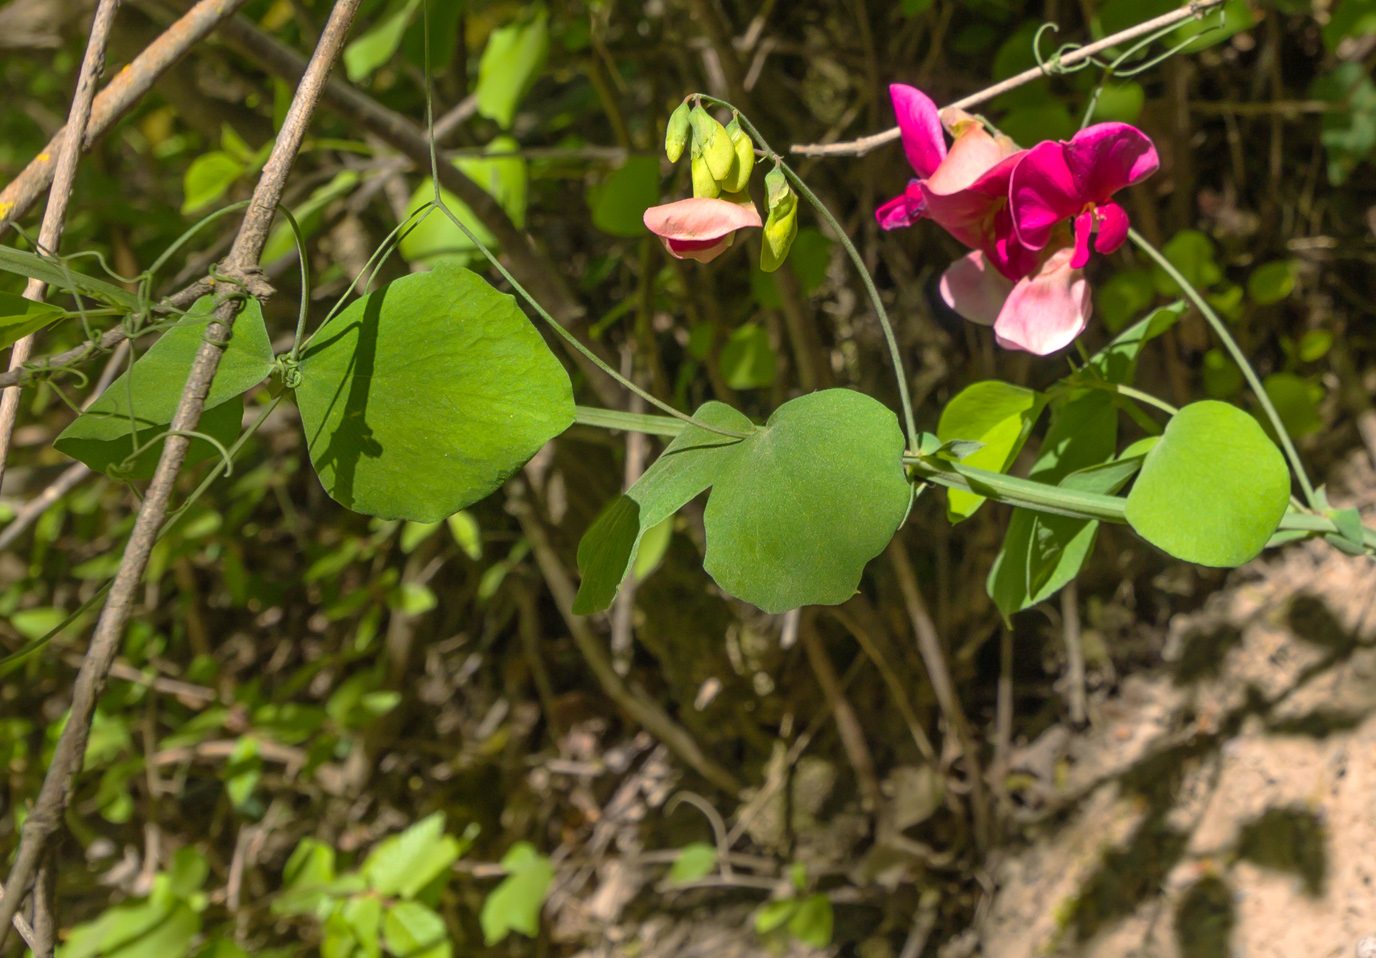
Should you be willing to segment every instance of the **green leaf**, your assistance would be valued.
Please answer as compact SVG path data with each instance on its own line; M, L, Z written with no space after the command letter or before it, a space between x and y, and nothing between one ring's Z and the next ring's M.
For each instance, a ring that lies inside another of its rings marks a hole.
M137 296L115 285L72 271L61 261L5 246L0 246L0 270L28 278L41 280L52 288L89 296L105 304L131 311L142 309L142 304Z
M1290 477L1283 456L1254 419L1230 404L1207 400L1188 405L1170 420L1160 441L1148 453L1141 472L1126 500L1126 518L1134 530L1150 543L1178 558L1206 566L1229 567L1241 565L1259 554L1285 514L1290 494Z
M1299 439L1317 432L1324 426L1318 406L1324 395L1322 386L1310 382L1292 373L1281 372L1269 375L1263 381L1263 388L1278 412L1283 426L1292 438ZM1270 432L1269 418L1262 421L1263 428Z
M1057 98L1010 110L999 122L999 130L1019 144L1035 144L1045 139L1069 139L1078 130L1078 120L1070 114L1068 107Z
M886 546L906 516L912 496L901 461L905 442L893 412L868 396L845 389L829 389L796 398L777 409L766 424L724 452L705 512L707 548L703 567L725 591L768 612L783 612L804 604L842 604L854 594L866 564Z
M574 410L569 376L510 296L501 294L473 272L441 263L432 272L408 275L357 301L321 327L301 361L301 382L296 391L313 465L330 497L355 511L384 518L437 522L491 493L548 441L573 423Z
M528 166L524 157L507 155L491 157L460 157L452 163L487 193L495 198L517 227L524 226L528 194ZM414 262L434 263L448 261L463 265L477 247L442 210L435 209L408 231L398 245L402 255ZM497 239L469 207L447 190L441 189L441 198L446 207L487 247L496 248ZM409 217L434 200L434 180L427 177L411 196L406 213ZM519 144L509 136L499 136L489 143L487 153L511 153L520 149Z
M1154 300L1156 293L1152 273L1149 269L1138 267L1117 272L1095 290L1096 313L1110 332L1117 333Z
M412 18L421 5L420 0L394 0L378 23L349 43L344 50L343 58L348 78L353 84L368 78L374 72L390 60L399 46Z
M1223 277L1222 271L1216 261L1213 242L1199 230L1185 229L1177 233L1162 247L1162 252L1191 285L1200 290L1206 289L1220 282ZM1183 292L1177 283L1159 266L1153 266L1153 278L1157 291L1164 296L1181 296Z
M818 893L801 900L788 922L788 929L793 937L804 944L817 948L824 948L830 945L833 937L834 919L832 906L826 894Z
M755 924L755 929L758 934L764 935L785 925L797 910L798 902L792 899L786 899L767 902L756 915Z
M476 561L482 558L482 552L481 531L477 521L472 514L466 511L460 511L448 517L448 525L452 536L460 547L469 558Z
M10 293L0 293L0 349L8 347L24 337L52 323L64 315L64 310L60 307L44 302L35 302Z
M1332 103L1337 109L1324 113L1321 140L1328 154L1328 178L1334 186L1343 184L1357 166L1368 159L1376 147L1376 88L1362 62L1350 61L1341 63L1330 73L1315 80L1310 89L1311 97Z
M672 516L645 531L641 539L632 571L637 581L644 580L657 569L667 552L673 534L674 520Z
M938 438L943 442L962 440L983 443L982 447L961 460L965 464L1002 473L1010 467L1026 440L1045 403L1045 397L1036 391L995 380L973 383L951 399L942 411L937 430ZM961 490L949 490L949 518L954 523L972 515L986 499L982 496Z
M475 92L480 115L496 121L504 129L510 129L520 101L536 80L545 61L549 44L547 14L542 8L530 22L512 24L492 31L479 64L479 76Z
M1204 354L1202 375L1205 391L1211 398L1221 400L1234 396L1242 387L1244 378L1241 370L1231 358L1219 348L1211 348Z
M350 194L360 181L359 173L351 170L346 170L337 174L330 182L315 189L307 200L292 210L305 239L309 240L321 227L325 208L331 203ZM293 251L295 247L295 236L284 216L272 230L259 261L269 264Z
M440 527L442 523L438 521L429 523L409 522L403 526L399 541L400 548L404 554L410 554L422 543L431 537Z
M680 885L694 882L711 873L717 866L717 849L712 843L696 842L683 847L679 852L669 873L668 879L671 884Z
M184 176L184 201L181 210L182 214L190 214L213 204L223 196L245 171L244 165L229 153L222 151L213 151L196 158L188 168Z
M1314 362L1324 357L1330 350L1334 341L1333 334L1325 329L1310 329L1305 332L1299 342L1297 349L1298 356L1302 362Z
M644 212L658 203L660 178L659 162L655 157L631 156L589 197L593 224L598 229L615 236L634 237L648 234L643 219Z
M1135 376L1136 363L1145 344L1159 336L1175 325L1186 309L1186 305L1182 300L1167 306L1159 308L1115 337L1112 341L1092 357L1088 365L1093 372L1107 381L1126 385L1132 383Z
M382 937L388 951L399 958L451 958L453 951L443 919L430 908L416 901L403 901L390 906L382 917Z
M253 791L260 780L263 762L259 754L259 743L254 737L246 735L240 737L236 743L224 770L226 792L235 810L243 813L252 797Z
M1248 276L1247 291L1253 300L1262 305L1267 305L1279 302L1289 296L1295 285L1295 275L1293 263L1282 260L1265 263L1258 267Z
M187 377L207 329L215 305L211 296L198 300L176 326L169 329L83 413L58 436L53 447L98 471L107 472L124 461L134 449L160 434L172 422ZM238 397L263 381L272 371L274 358L259 304L251 298L240 311L209 393L198 429L228 446L238 437L244 408ZM144 451L135 461L128 475L137 478L151 477L161 450L161 442ZM188 463L219 454L211 444L197 438L188 449Z
M346 900L339 913L366 958L376 958L380 953L380 937L383 913L382 901L376 896L361 896Z
M479 917L486 944L490 946L504 940L513 929L532 939L538 935L540 913L555 870L549 860L528 843L518 841L500 861L508 876L485 898Z
M463 848L459 841L444 832L445 818L443 812L435 812L396 835L391 836L376 845L362 864L361 871L370 886L376 893L385 897L411 898L447 869L462 854Z
M773 384L776 372L777 358L766 329L756 323L747 323L734 330L723 345L720 354L721 372L729 387L736 390L764 388Z
M1131 80L1121 83L1106 83L1096 104L1093 118L1094 122L1112 122L1135 123L1140 116L1145 103L1145 93L1141 85Z
M1341 0L1332 10L1328 22L1324 25L1323 34L1324 41L1329 50L1335 50L1344 39L1360 37L1376 33L1376 3L1371 0Z
M169 873L169 888L174 895L187 899L203 887L209 875L209 863L201 852L193 846L184 846L175 853Z
M668 445L665 451L624 495L617 498L597 519L580 540L576 558L582 579L573 607L574 614L586 615L609 608L634 559L642 537L647 531L672 517L682 506L707 489L740 441L690 425ZM720 402L707 402L694 413L696 419L713 426L743 433L756 428L743 414Z
M402 583L389 597L388 605L392 610L408 615L421 615L435 608L439 602L430 588L422 583Z

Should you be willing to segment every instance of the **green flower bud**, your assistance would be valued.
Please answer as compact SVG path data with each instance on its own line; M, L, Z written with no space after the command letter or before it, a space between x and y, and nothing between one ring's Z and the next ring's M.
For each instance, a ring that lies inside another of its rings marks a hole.
M698 141L695 137L690 150L693 191L694 198L715 198L719 196L721 189L718 181L711 173Z
M688 139L690 126L689 116L691 111L688 102L680 104L671 115L667 124L665 140L665 151L670 162L676 162L680 159Z
M782 170L777 167L766 176L766 185L768 196L768 217L764 227L761 254L761 270L766 273L776 271L786 259L797 232L797 198Z
M752 140L741 128L737 120L734 117L725 129L732 142L734 153L734 159L730 170L722 182L722 189L729 192L739 192L746 189L755 163L755 157Z
M713 177L719 181L726 178L736 158L735 150L730 137L723 126L706 112L699 104L690 111L690 119L694 134L694 142L700 145L702 154Z

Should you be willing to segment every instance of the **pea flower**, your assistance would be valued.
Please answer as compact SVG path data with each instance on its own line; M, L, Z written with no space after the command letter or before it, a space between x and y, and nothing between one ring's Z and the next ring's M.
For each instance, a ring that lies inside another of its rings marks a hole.
M759 228L763 223L754 205L747 196L743 202L733 202L727 199L700 197L685 199L648 209L643 216L644 225L660 238L670 254L678 259L691 259L704 263L710 262L732 245L736 229Z
M1098 123L1079 132L1069 141L1045 141L1030 149L1013 172L1009 188L1012 217L1019 241L1031 250L1045 249L1058 222L1073 219L1074 255L1070 264L1073 268L1083 267L1090 258L1090 235L1094 232L1094 249L1101 253L1115 252L1125 241L1129 224L1126 212L1110 198L1120 189L1140 182L1159 169L1159 158L1151 139L1139 130L1125 123Z
M924 217L933 220L966 245L982 251L1000 272L1015 282L1036 266L1038 257L1018 240L1007 204L1011 174L1027 151L1019 151L1008 137L990 135L977 120L960 110L939 111L929 96L912 87L896 83L890 87L905 154L919 178L910 181L904 194L882 205L876 212L877 221L886 230L910 226ZM955 140L948 151L942 127L949 128Z

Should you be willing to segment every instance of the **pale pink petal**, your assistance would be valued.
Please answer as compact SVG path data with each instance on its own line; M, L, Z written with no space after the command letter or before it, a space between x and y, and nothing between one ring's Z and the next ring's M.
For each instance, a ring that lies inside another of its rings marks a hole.
M1009 197L1014 225L1023 244L1034 250L1046 247L1053 226L1062 220L1081 213L1086 201L1081 195L1066 163L1063 143L1046 141L1030 149L1016 165L1011 176Z
M1074 253L1070 264L1073 269L1081 269L1088 263L1090 256L1090 241L1094 223L1094 211L1086 210L1074 218Z
M1101 253L1109 254L1120 248L1126 239L1130 221L1124 210L1117 203L1107 203L1098 206L1095 211L1098 219L1098 230L1094 249Z
M913 87L901 84L892 84L890 90L905 153L911 165L920 177L930 177L946 157L947 151L937 107L927 95Z
M926 206L918 181L912 180L904 194L882 204L876 211L876 218L882 229L889 230L910 226L922 218Z
M1089 127L1076 134L1064 147L1065 163L1074 181L1076 192L1083 202L1104 202L1118 190L1142 181L1159 168L1159 156L1150 138L1133 126L1122 123L1101 123Z
M959 136L940 165L926 180L927 187L933 192L941 194L950 194L970 186L1006 158L1003 148L982 126L971 126Z
M956 261L944 272L939 283L940 294L948 306L966 319L984 325L993 325L1014 285L988 263L982 253L977 250Z
M740 204L716 198L690 198L645 210L643 222L649 230L664 239L691 241L717 240L741 228L763 226L762 220L753 204Z
M1081 270L1070 268L1073 248L1062 248L1051 255L1037 273L1020 281L1014 286L996 320L994 328L998 342L1005 347L1023 350L1039 355L1047 355L1069 345L1086 327L1092 306L1088 285Z
M676 240L661 236L662 242L670 254L679 259L691 259L703 263L710 263L734 243L734 232L716 240Z

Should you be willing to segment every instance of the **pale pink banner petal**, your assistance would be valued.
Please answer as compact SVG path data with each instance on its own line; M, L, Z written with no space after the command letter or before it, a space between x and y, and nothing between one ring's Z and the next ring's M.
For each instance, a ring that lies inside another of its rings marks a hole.
M1018 282L1009 295L993 327L1000 345L1044 356L1070 345L1085 328L1092 309L1089 287L1081 271L1070 266L1073 249L1064 247L1051 255L1037 273Z
M994 324L1014 284L990 265L980 251L974 251L954 262L943 274L939 283L939 291L946 304L965 319L987 326Z

